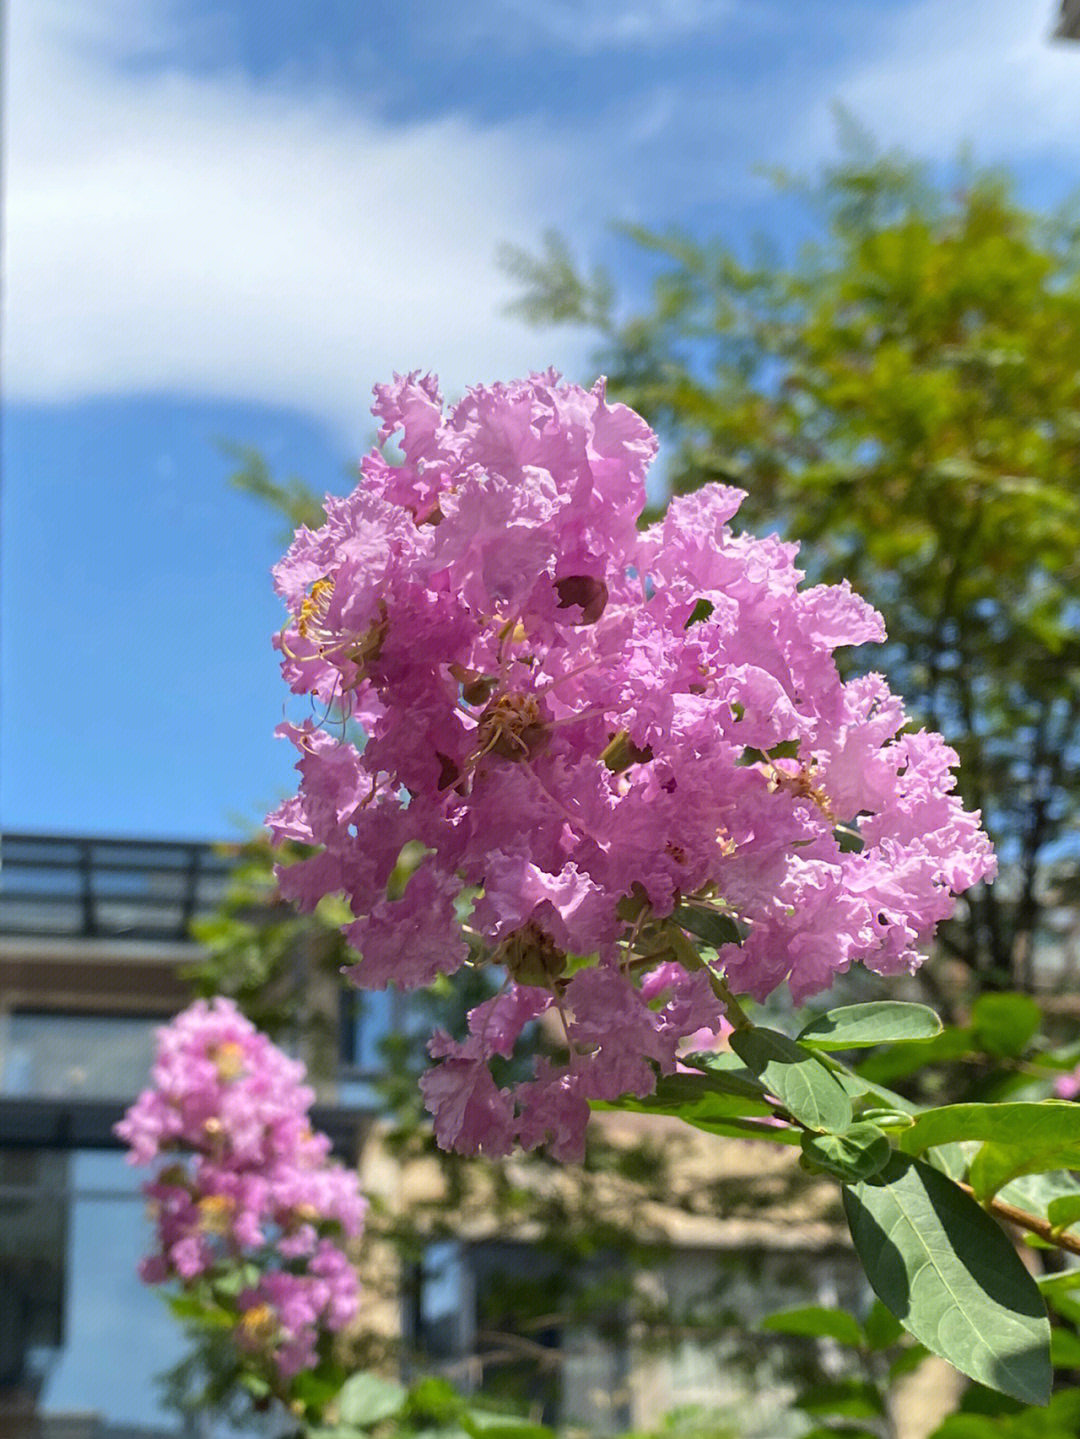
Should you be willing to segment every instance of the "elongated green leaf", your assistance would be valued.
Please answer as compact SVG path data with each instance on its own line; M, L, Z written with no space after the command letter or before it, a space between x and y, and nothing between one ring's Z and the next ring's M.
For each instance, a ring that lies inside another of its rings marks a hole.
M589 1107L601 1111L623 1111L671 1116L705 1132L725 1137L762 1139L767 1142L794 1145L799 1143L800 1131L774 1118L771 1104L756 1099L705 1089L697 1089L692 1093L681 1086L671 1094L661 1093L643 1097L623 1096L615 1102L591 1101ZM702 1075L669 1077L700 1079Z
M892 1151L887 1135L874 1124L860 1122L852 1125L842 1134L817 1134L803 1133L801 1144L803 1166L813 1172L828 1173L846 1183L853 1183L878 1173L888 1161Z
M167 1297L167 1302L173 1315L179 1319L194 1321L204 1327L222 1329L233 1327L237 1322L237 1315L220 1306L192 1295L181 1294Z
M768 1142L797 1146L800 1142L801 1131L793 1126L782 1122L764 1119L733 1117L725 1119L715 1119L692 1114L679 1116L687 1123L707 1133L734 1138L751 1138Z
M834 1076L817 1057L783 1034L769 1029L755 1027L733 1032L730 1043L735 1051L795 1118L810 1128L821 1132L839 1132L851 1125L853 1114L850 1099Z
M988 1053L998 1057L1015 1057L1021 1055L1039 1028L1042 1016L1039 1006L1028 996L1016 993L989 993L979 997L973 1006L971 1023L976 1042Z
M370 1373L362 1372L351 1376L341 1389L338 1404L340 1418L344 1424L363 1429L369 1428L399 1413L405 1404L406 1392L400 1384Z
M861 1325L852 1315L843 1310L816 1306L805 1306L784 1311L768 1316L760 1326L764 1331L818 1338L828 1338L850 1347L862 1348L867 1340Z
M659 1079L654 1094L641 1097L625 1096L603 1107L646 1113L666 1114L688 1120L692 1117L704 1119L720 1119L732 1116L763 1117L771 1115L773 1107L763 1098L760 1086L755 1089L733 1085L729 1087L714 1081L712 1076L694 1072L664 1076Z
M738 1056L728 1051L704 1051L688 1054L681 1062L705 1074L710 1090L751 1098L760 1098L765 1092L764 1085L741 1063Z
M1045 1403L1050 1394L1049 1324L1039 1291L1006 1235L979 1205L931 1165L896 1152L884 1170L874 1178L844 1189L844 1205L855 1246L873 1289L912 1335L968 1376L1026 1403Z
M835 1008L817 1016L806 1025L798 1037L801 1043L828 1050L866 1047L888 1042L924 1040L942 1033L942 1021L930 1008L915 1003L880 1001Z
M1075 1145L1080 1147L1080 1106L1069 1102L1050 1101L991 1104L956 1104L923 1111L918 1116L914 1125L899 1135L897 1142L908 1153L917 1154L932 1146L965 1140L977 1140L1009 1146L1020 1145L1045 1149Z
M677 923L716 950L729 943L739 944L742 937L734 919L730 916L713 910L684 904L676 907L672 915Z

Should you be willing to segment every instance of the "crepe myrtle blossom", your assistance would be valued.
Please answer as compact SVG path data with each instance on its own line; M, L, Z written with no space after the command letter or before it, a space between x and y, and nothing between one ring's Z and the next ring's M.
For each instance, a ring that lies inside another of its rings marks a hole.
M355 1174L329 1160L330 1140L310 1127L308 1113L316 1095L304 1082L304 1065L286 1056L242 1015L230 999L196 1002L159 1031L151 1086L140 1094L116 1129L135 1165L164 1164L144 1188L155 1220L156 1248L140 1265L140 1276L150 1284L178 1281L182 1287L221 1280L242 1264L254 1265L260 1278L237 1295L235 1339L242 1352L263 1356L283 1381L315 1364L320 1337L346 1328L359 1310L359 1289L355 1271L337 1240L360 1236L366 1207Z
M697 1030L718 1031L728 990L762 998L784 982L800 1002L857 961L885 975L911 971L959 893L995 869L988 840L953 792L955 755L937 734L910 730L901 703L877 673L842 682L833 652L885 639L882 618L846 584L803 587L795 543L731 530L744 491L716 484L672 500L661 522L638 529L656 437L636 412L546 373L473 391L446 411L434 379L413 374L375 389L380 442L397 441L400 462L372 452L351 495L327 500L324 526L300 530L274 575L289 616L277 639L287 685L310 698L315 717L281 728L299 752L300 791L268 818L274 837L316 847L313 855L278 871L282 893L310 911L325 894L344 894L355 917L343 930L359 956L350 977L368 988L423 986L465 962L491 962L506 979L501 992L472 1012L466 1036L435 1035L423 1088L442 1146L497 1154L546 1142L557 1157L581 1154L589 1100L648 1093ZM488 1067L543 1013L565 1027L566 1064L546 1063L514 1090L497 1086ZM386 888L407 843L412 877Z

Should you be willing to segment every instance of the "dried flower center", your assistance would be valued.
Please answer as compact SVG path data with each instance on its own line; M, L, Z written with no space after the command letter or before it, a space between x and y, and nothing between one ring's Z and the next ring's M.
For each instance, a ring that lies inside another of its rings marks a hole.
M795 773L774 765L770 769L769 780L770 789L787 793L796 798L803 798L811 800L830 823L835 823L835 816L828 796L820 785L814 784L814 772L804 764Z
M493 962L504 967L517 984L547 987L564 972L567 956L535 922L530 921L504 939L494 952Z
M538 698L530 693L506 693L492 700L480 715L477 728L476 760L491 752L512 761L523 761L532 758L547 743L548 731Z

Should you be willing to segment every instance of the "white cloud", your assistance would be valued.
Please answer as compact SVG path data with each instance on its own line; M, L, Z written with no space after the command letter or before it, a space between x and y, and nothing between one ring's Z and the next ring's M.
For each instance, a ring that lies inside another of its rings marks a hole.
M1034 4L1013 0L918 0L884 18L880 12L871 19L872 46L861 45L856 60L833 71L804 121L799 149L802 156L819 157L833 152L835 129L829 106L836 100L851 111L878 140L927 158L952 158L964 145L971 145L979 159L1017 163L1039 157L1076 159L1080 145L1080 45L1066 45L1049 39L1061 9L1056 0Z
M578 55L590 55L606 50L637 49L655 46L714 31L732 10L732 0L618 0L511 0L501 0L497 4L473 11L465 27L472 33L484 32L490 39L510 49L525 48L540 43L562 48ZM507 24L507 10L513 15L516 24Z
M493 264L496 247L503 239L531 245L545 224L588 228L557 137L536 135L523 125L483 128L458 117L395 127L336 98L253 82L238 73L201 75L167 63L185 39L159 0L14 0L10 8L7 239L6 391L9 399L54 401L137 392L174 392L286 404L324 417L356 437L366 432L366 402L371 383L396 369L431 368L441 372L447 389L553 362L576 366L582 349L572 336L541 336L500 312L512 289Z

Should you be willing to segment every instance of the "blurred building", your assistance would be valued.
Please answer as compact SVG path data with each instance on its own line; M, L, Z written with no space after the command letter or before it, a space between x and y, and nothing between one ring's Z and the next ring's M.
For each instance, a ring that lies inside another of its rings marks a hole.
M161 1408L154 1377L183 1357L183 1342L161 1299L138 1282L134 1269L148 1236L139 1189L144 1175L128 1167L111 1129L148 1079L156 1027L190 1001L181 973L200 953L189 937L190 922L219 905L232 867L227 852L207 844L7 833L3 838L0 878L0 1439L142 1439L177 1432L177 1420ZM363 1114L343 1107L332 1085L314 1116L341 1153L354 1160Z

